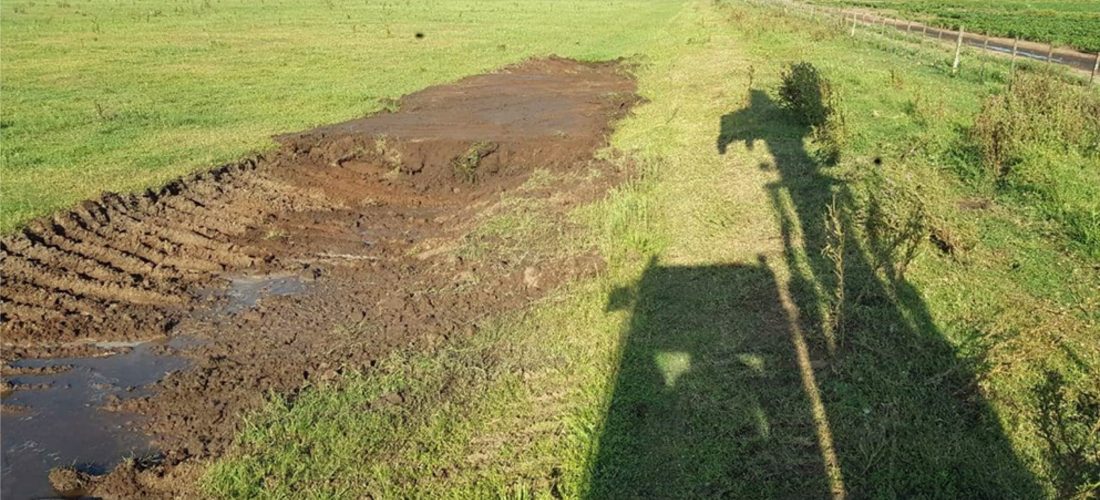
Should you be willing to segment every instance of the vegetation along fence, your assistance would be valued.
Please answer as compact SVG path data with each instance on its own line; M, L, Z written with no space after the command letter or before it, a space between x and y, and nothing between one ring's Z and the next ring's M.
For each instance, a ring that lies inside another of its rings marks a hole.
M968 33L963 25L954 30L939 28L908 20L901 20L875 14L866 11L819 6L790 0L747 0L754 3L782 10L786 13L827 20L848 31L852 37L863 33L869 33L884 36L905 37L923 43L930 40L943 46L954 48L951 69L952 73L958 73L966 53L963 48L973 48L988 54L994 54L1011 58L1010 72L1014 72L1019 60L1029 60L1048 65L1060 65L1071 69L1075 73L1086 77L1090 83L1100 83L1097 76L1100 71L1100 53L1092 54L1056 46L1052 43L987 36L979 33Z

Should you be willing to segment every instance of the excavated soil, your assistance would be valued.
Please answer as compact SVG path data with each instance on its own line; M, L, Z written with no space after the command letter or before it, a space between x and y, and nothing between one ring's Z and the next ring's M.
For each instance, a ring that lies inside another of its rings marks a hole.
M487 316L521 308L568 280L598 272L603 262L592 248L570 248L563 252L508 252L508 236L477 231L484 221L514 209L516 198L535 200L546 216L561 218L572 207L598 198L625 175L610 162L594 160L595 152L605 147L611 124L637 103L634 83L617 63L586 64L560 59L531 61L405 96L397 111L278 137L278 150L182 179L141 195L106 195L66 213L32 223L20 233L0 240L3 277L2 333L5 378L19 373L18 359L85 356L99 351L104 342L187 337L172 353L189 359L190 366L159 381L151 395L112 402L108 410L135 411L163 456L151 470L159 475L181 463L220 455L237 432L241 414L259 406L270 391L286 394L352 370L369 372L373 362L397 347L431 348L455 335L470 335ZM130 494L151 486L132 465L100 483L100 493ZM554 242L524 241L531 248ZM476 239L479 252L466 251ZM528 182L537 170L540 182Z

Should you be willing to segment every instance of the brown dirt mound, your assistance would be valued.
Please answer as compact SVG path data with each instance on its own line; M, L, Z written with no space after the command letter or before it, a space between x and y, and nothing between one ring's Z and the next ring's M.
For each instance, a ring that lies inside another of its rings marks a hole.
M167 457L158 468L219 454L237 432L238 416L260 404L268 390L290 394L311 383L331 379L350 370L369 371L372 362L398 346L433 347L453 335L471 333L486 316L523 307L565 281L600 271L602 261L591 248L561 248L560 236L570 230L563 215L573 206L598 198L625 175L612 165L592 158L605 145L610 126L638 101L632 79L615 63L585 64L559 58L528 62L412 94L401 100L399 110L277 138L280 149L171 183L159 190L131 196L110 194L29 226L20 234L0 239L0 254L4 276L2 333L6 358L56 356L87 347L86 342L182 335L197 339L181 352L193 360L192 368L163 379L153 395L119 402L112 409L137 411ZM303 282L305 293L267 297L234 309L224 294L229 279L274 273ZM507 241L510 236L477 232L487 217L506 215L531 206L555 222L545 241ZM542 171L539 182L527 182L536 169ZM478 252L462 251L478 242Z

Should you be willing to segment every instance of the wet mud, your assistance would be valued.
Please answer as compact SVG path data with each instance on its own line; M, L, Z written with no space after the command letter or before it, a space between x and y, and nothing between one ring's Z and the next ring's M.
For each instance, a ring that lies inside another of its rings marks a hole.
M509 252L509 236L477 232L486 219L515 210L517 198L530 200L555 222L557 235L571 231L566 214L574 207L599 198L628 175L620 163L594 159L606 145L611 126L638 102L632 78L616 63L588 64L555 58L531 61L404 96L397 110L277 138L278 149L182 179L136 196L108 194L50 218L35 221L18 234L0 239L3 358L5 374L4 424L6 475L9 444L46 428L31 420L24 431L8 429L22 399L35 392L9 385L40 359L74 366L56 376L93 378L76 357L96 355L109 343L184 338L193 340L172 348L170 359L186 360L184 368L163 361L148 370L144 388L94 407L125 419L119 426L148 436L82 460L103 465L118 462L121 450L156 450L157 461L143 465L130 462L96 482L94 494L164 496L180 490L171 480L173 467L220 455L237 433L241 414L258 407L271 391L291 397L299 390L351 371L369 372L374 362L396 348L430 349L457 335L471 335L486 317L522 308L567 281L600 272L604 263L591 247L568 248L566 252ZM555 242L523 241L534 250ZM133 347L127 356L142 355L144 347ZM101 417L58 417L63 422Z

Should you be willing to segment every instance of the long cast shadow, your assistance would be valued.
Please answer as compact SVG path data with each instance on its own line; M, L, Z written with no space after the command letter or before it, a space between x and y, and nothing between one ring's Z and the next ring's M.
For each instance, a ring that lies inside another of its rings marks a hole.
M779 180L768 187L784 240L784 254L751 265L665 266L654 260L636 285L613 292L608 309L630 308L633 317L622 341L621 361L598 446L590 460L587 498L685 498L694 497L813 498L846 495L854 497L1029 498L1043 496L1032 475L1018 460L990 406L977 389L975 361L958 355L935 325L919 292L894 270L877 232L860 242L850 188L812 158L802 144L809 130L796 124L762 91L753 91L749 107L722 117L716 145L719 155L738 140L748 147L766 147L772 156ZM845 241L846 309L842 339L825 338L824 293L834 285L831 262L820 252L827 240L824 221L831 203L838 207ZM777 282L776 269L785 269L790 281ZM801 357L799 339L807 340Z
M781 306L776 281L765 260L753 265L664 266L653 260L635 286L617 290L609 300L609 309L632 308L632 318L624 339L618 376L594 463L588 496L598 498L650 498L791 496L810 491L823 495L828 489L818 454L810 411L802 391L790 337L791 326Z

